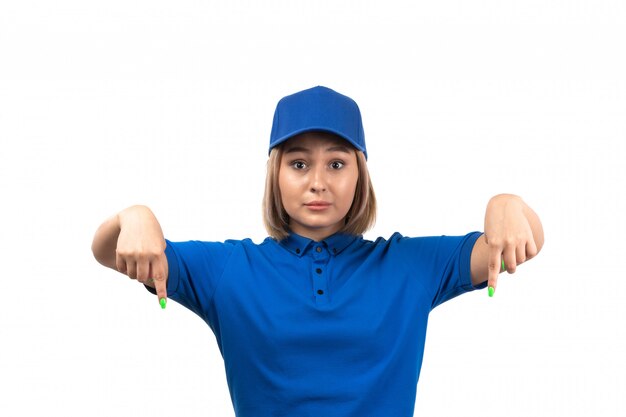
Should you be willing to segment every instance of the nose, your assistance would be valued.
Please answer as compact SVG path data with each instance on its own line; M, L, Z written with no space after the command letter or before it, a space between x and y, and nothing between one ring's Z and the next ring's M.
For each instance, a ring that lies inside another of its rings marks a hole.
M311 192L318 193L316 192L326 191L326 182L324 168L323 166L319 166L311 171Z

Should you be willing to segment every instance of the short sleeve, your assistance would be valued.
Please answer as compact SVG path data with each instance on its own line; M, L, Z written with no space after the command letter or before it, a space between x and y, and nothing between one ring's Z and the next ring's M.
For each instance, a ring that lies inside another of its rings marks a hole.
M204 242L200 241L172 242L166 239L166 248L165 252L168 263L168 278L167 287L168 297L176 301L194 312L208 322L208 312L213 301L213 295L218 285L228 260L237 242L231 240L224 242ZM146 286L147 291L157 294L153 288Z
M448 256L448 260L445 264L446 266L443 270L432 308L461 294L467 292L484 287L484 285L474 286L471 280L471 254L475 243L482 233L478 232L474 232L460 238L458 242L450 246L451 251Z
M409 237L400 237L397 241L403 259L403 263L411 269L410 273L419 281L431 306L431 310L437 306L463 293L483 287L485 285L473 286L471 280L471 254L475 243L482 234L481 232L473 232L463 236Z

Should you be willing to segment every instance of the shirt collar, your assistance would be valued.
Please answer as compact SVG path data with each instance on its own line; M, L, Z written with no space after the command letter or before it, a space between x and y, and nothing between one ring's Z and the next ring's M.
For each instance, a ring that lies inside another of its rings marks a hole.
M290 232L287 238L283 239L278 243L282 246L299 257L306 253L309 248L314 246L317 244L321 244L328 249L329 253L333 255L336 255L340 253L356 239L361 236L343 233L336 233L319 242L317 242L309 238Z

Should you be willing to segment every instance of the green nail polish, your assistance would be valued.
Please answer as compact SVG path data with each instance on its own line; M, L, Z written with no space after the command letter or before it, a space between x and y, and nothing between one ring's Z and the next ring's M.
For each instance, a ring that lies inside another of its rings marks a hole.
M489 286L488 289L488 293L489 297L493 297L495 291L494 287Z
M506 270L505 264L503 258L502 261L502 265L501 263L502 271L504 271Z
M161 308L164 309L166 308L166 300L165 298L161 298L160 301Z

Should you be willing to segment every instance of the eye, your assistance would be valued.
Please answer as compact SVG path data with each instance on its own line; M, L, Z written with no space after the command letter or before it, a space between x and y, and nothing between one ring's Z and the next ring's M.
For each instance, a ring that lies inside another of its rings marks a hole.
M291 166L298 170L302 170L306 168L306 163L302 161L295 161L291 163Z
M336 170L341 169L344 165L344 163L340 161L333 161L330 165L333 170Z

